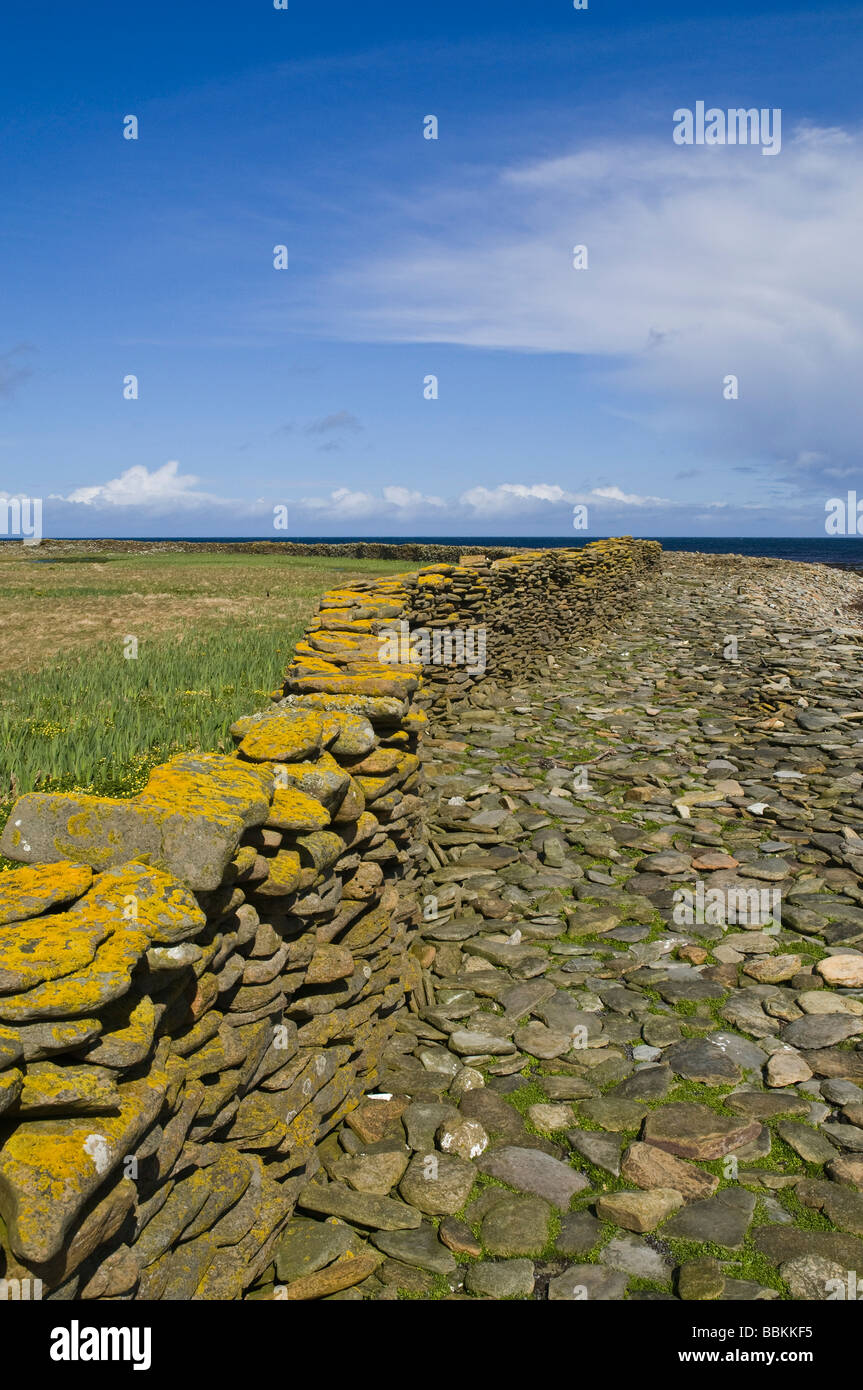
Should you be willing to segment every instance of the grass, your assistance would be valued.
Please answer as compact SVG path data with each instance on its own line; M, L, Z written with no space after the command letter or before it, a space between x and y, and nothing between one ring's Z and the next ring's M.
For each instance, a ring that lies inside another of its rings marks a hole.
M96 587L92 582L102 560L90 556L82 586L69 585L69 563L85 557L67 555L54 576L54 566L0 556L0 578L17 582L0 586L0 617L10 607L2 598L7 587L17 591L10 624L5 623L0 681L0 825L5 821L15 797L26 791L79 790L106 795L132 795L143 786L152 767L180 750L231 751L230 724L240 715L265 707L323 590L405 567L399 562L182 552L114 557ZM17 627L33 620L33 642L26 661L15 661ZM83 616L94 593L105 620L91 625ZM62 634L63 646L49 652L44 643L47 633ZM44 592L37 609L27 589L36 579ZM126 657L129 635L137 637L137 657Z
M90 650L101 641L120 643L131 632L141 640L253 626L303 625L322 590L356 579L405 571L405 562L331 557L212 552L203 548L195 552L146 551L107 556L84 554L52 555L51 564L31 558L24 547L0 547L0 629L3 633L0 672L35 671L54 664L58 658Z

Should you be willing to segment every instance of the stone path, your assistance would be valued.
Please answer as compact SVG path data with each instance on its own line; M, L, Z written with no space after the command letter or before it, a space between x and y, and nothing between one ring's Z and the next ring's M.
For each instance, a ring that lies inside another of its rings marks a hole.
M432 853L423 885L423 1006L405 1017L387 1055L378 1088L321 1147L322 1170L305 1190L272 1269L252 1298L651 1300L825 1299L863 1271L863 630L849 600L863 591L858 577L771 562L666 554L662 579L642 588L627 619L591 647L546 659L547 675L518 689L485 682L438 717L426 743Z

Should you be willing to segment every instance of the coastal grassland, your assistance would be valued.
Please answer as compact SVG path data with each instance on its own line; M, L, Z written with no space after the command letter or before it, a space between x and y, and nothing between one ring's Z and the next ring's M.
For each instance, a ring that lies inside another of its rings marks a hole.
M0 824L5 819L15 795L30 790L78 789L113 795L133 794L142 786L151 767L180 750L231 750L230 725L239 715L265 706L322 591L362 578L404 571L404 562L354 559L173 551L124 554L73 553L47 564L22 547L0 547ZM127 637L138 638L137 659L124 657Z

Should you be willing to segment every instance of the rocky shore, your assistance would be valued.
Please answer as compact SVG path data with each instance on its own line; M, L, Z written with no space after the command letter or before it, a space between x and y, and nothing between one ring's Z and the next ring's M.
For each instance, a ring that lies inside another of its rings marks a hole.
M422 887L421 990L384 1054L377 1088L319 1148L322 1168L302 1193L267 1276L250 1298L345 1299L753 1300L842 1298L863 1266L863 581L853 575L778 561L665 553L660 576L643 579L628 611L598 636L541 658L524 681L490 678L436 706L424 745L430 846ZM699 896L732 912L698 911Z

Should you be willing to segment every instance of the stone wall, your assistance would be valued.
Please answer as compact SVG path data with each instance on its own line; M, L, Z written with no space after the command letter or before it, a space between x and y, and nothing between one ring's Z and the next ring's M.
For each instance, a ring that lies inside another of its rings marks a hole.
M414 888L426 861L420 748L430 709L468 697L478 682L529 676L560 644L585 637L659 561L659 544L623 538L568 551L521 552L494 562L438 563L416 573L362 582L325 594L270 709L236 720L234 755L185 754L154 770L143 792L125 800L70 794L26 794L13 807L0 850L26 867L0 876L0 1280L41 1280L43 1297L62 1299L234 1299L260 1280L301 1189L318 1167L316 1145L374 1085L400 1010L422 1003L422 971L410 943L419 917ZM422 628L427 640L484 628L484 662L435 664L432 651L381 646Z

